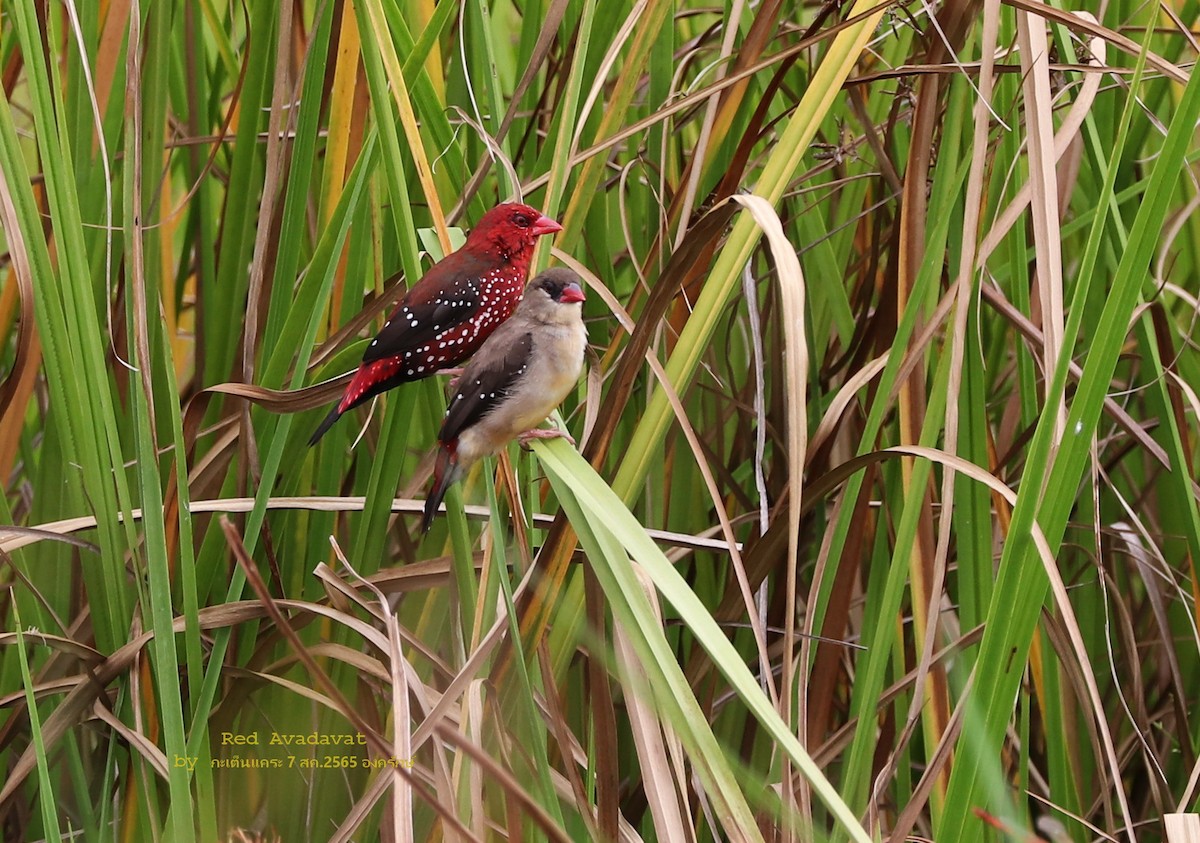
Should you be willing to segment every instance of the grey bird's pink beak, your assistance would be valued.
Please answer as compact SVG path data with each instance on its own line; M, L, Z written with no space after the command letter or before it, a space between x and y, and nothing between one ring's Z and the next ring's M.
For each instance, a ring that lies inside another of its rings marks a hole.
M558 301L563 304L581 302L585 301L586 297L580 285L576 283L569 283L563 290Z

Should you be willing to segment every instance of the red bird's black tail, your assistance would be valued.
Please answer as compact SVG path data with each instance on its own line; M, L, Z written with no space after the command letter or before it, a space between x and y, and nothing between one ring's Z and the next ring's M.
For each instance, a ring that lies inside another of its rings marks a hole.
M340 417L341 413L340 407L335 405L322 421L308 441L310 447L315 445Z
M434 481L433 486L425 504L422 525L422 534L427 533L431 527L434 518L448 488L461 477L463 471L458 461L455 446L443 443L439 450L434 471Z
M309 440L309 446L314 445L337 420L341 415L374 397L400 384L417 379L399 372L395 357L361 363L351 380L338 404L330 411Z

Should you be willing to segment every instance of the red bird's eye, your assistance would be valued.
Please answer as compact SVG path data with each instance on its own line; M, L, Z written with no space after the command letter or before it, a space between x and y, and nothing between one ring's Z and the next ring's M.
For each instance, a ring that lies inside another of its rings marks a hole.
M514 223L521 228L527 228L532 224L532 220L526 215L522 213L518 213L514 218Z

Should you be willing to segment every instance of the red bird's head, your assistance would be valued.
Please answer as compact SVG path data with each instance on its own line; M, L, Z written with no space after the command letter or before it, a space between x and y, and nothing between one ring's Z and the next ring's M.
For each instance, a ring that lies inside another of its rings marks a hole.
M493 255L507 262L526 263L539 236L561 231L561 225L530 206L518 203L503 203L486 212L468 236L465 248L473 252Z

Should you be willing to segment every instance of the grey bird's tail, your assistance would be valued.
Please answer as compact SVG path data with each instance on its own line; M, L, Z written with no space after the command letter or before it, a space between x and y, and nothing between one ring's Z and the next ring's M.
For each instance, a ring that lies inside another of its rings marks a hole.
M422 535L430 530L433 520L449 486L461 478L463 471L457 457L455 445L442 443L438 453L434 471L434 485L425 503L422 524Z

